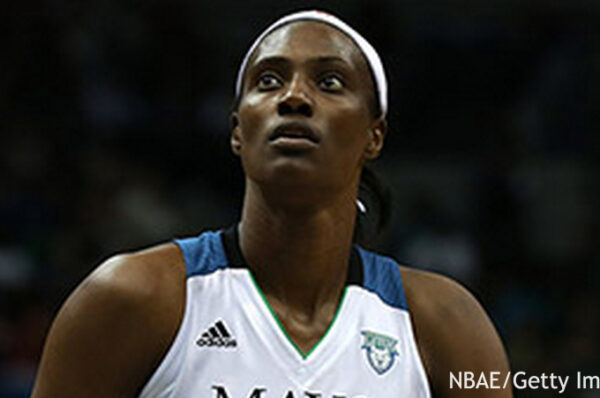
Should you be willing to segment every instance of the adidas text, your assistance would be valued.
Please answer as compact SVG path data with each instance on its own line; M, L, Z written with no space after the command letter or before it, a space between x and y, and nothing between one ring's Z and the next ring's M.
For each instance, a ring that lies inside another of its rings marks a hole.
M218 320L204 332L196 342L199 347L209 347L228 348L232 348L237 346L237 342L236 340L229 331L225 324L223 320Z

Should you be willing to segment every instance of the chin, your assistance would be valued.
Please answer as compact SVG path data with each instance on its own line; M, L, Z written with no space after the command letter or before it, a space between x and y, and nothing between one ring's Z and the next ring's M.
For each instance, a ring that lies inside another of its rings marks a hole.
M287 159L284 161L279 161L271 165L265 170L263 176L259 179L262 185L266 185L283 186L291 188L295 187L305 189L309 189L312 187L320 186L324 184L323 178L324 174L323 170L319 170L315 165L293 159Z

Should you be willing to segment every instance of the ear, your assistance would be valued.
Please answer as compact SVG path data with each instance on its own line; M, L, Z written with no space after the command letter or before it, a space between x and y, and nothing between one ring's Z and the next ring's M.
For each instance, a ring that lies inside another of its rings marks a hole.
M240 128L238 116L235 111L230 117L231 133L230 143L233 153L239 156L241 151L242 144L241 135L241 128Z
M384 118L376 120L373 125L369 131L369 142L365 151L365 157L370 160L378 157L382 149L387 128L387 122Z

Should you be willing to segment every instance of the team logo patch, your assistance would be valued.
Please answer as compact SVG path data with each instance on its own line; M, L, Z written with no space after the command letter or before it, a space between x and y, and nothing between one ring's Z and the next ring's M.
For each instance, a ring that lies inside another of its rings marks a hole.
M395 358L398 354L396 347L398 342L398 340L385 335L369 331L363 330L361 334L363 338L361 349L365 349L368 362L377 373L377 374L381 375L388 371L393 366Z

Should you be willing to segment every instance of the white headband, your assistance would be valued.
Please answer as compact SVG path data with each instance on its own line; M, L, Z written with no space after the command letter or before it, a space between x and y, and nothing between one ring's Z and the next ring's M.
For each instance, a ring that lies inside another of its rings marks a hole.
M382 62L376 51L369 42L350 26L338 18L325 12L314 10L296 12L283 17L276 21L265 30L261 34L254 42L246 54L239 69L236 82L235 90L236 98L240 95L242 91L243 76L250 58L250 57L265 37L272 32L283 25L300 20L310 20L323 22L332 26L349 36L363 53L371 70L374 77L376 89L378 96L382 116L385 116L387 112L387 82Z

